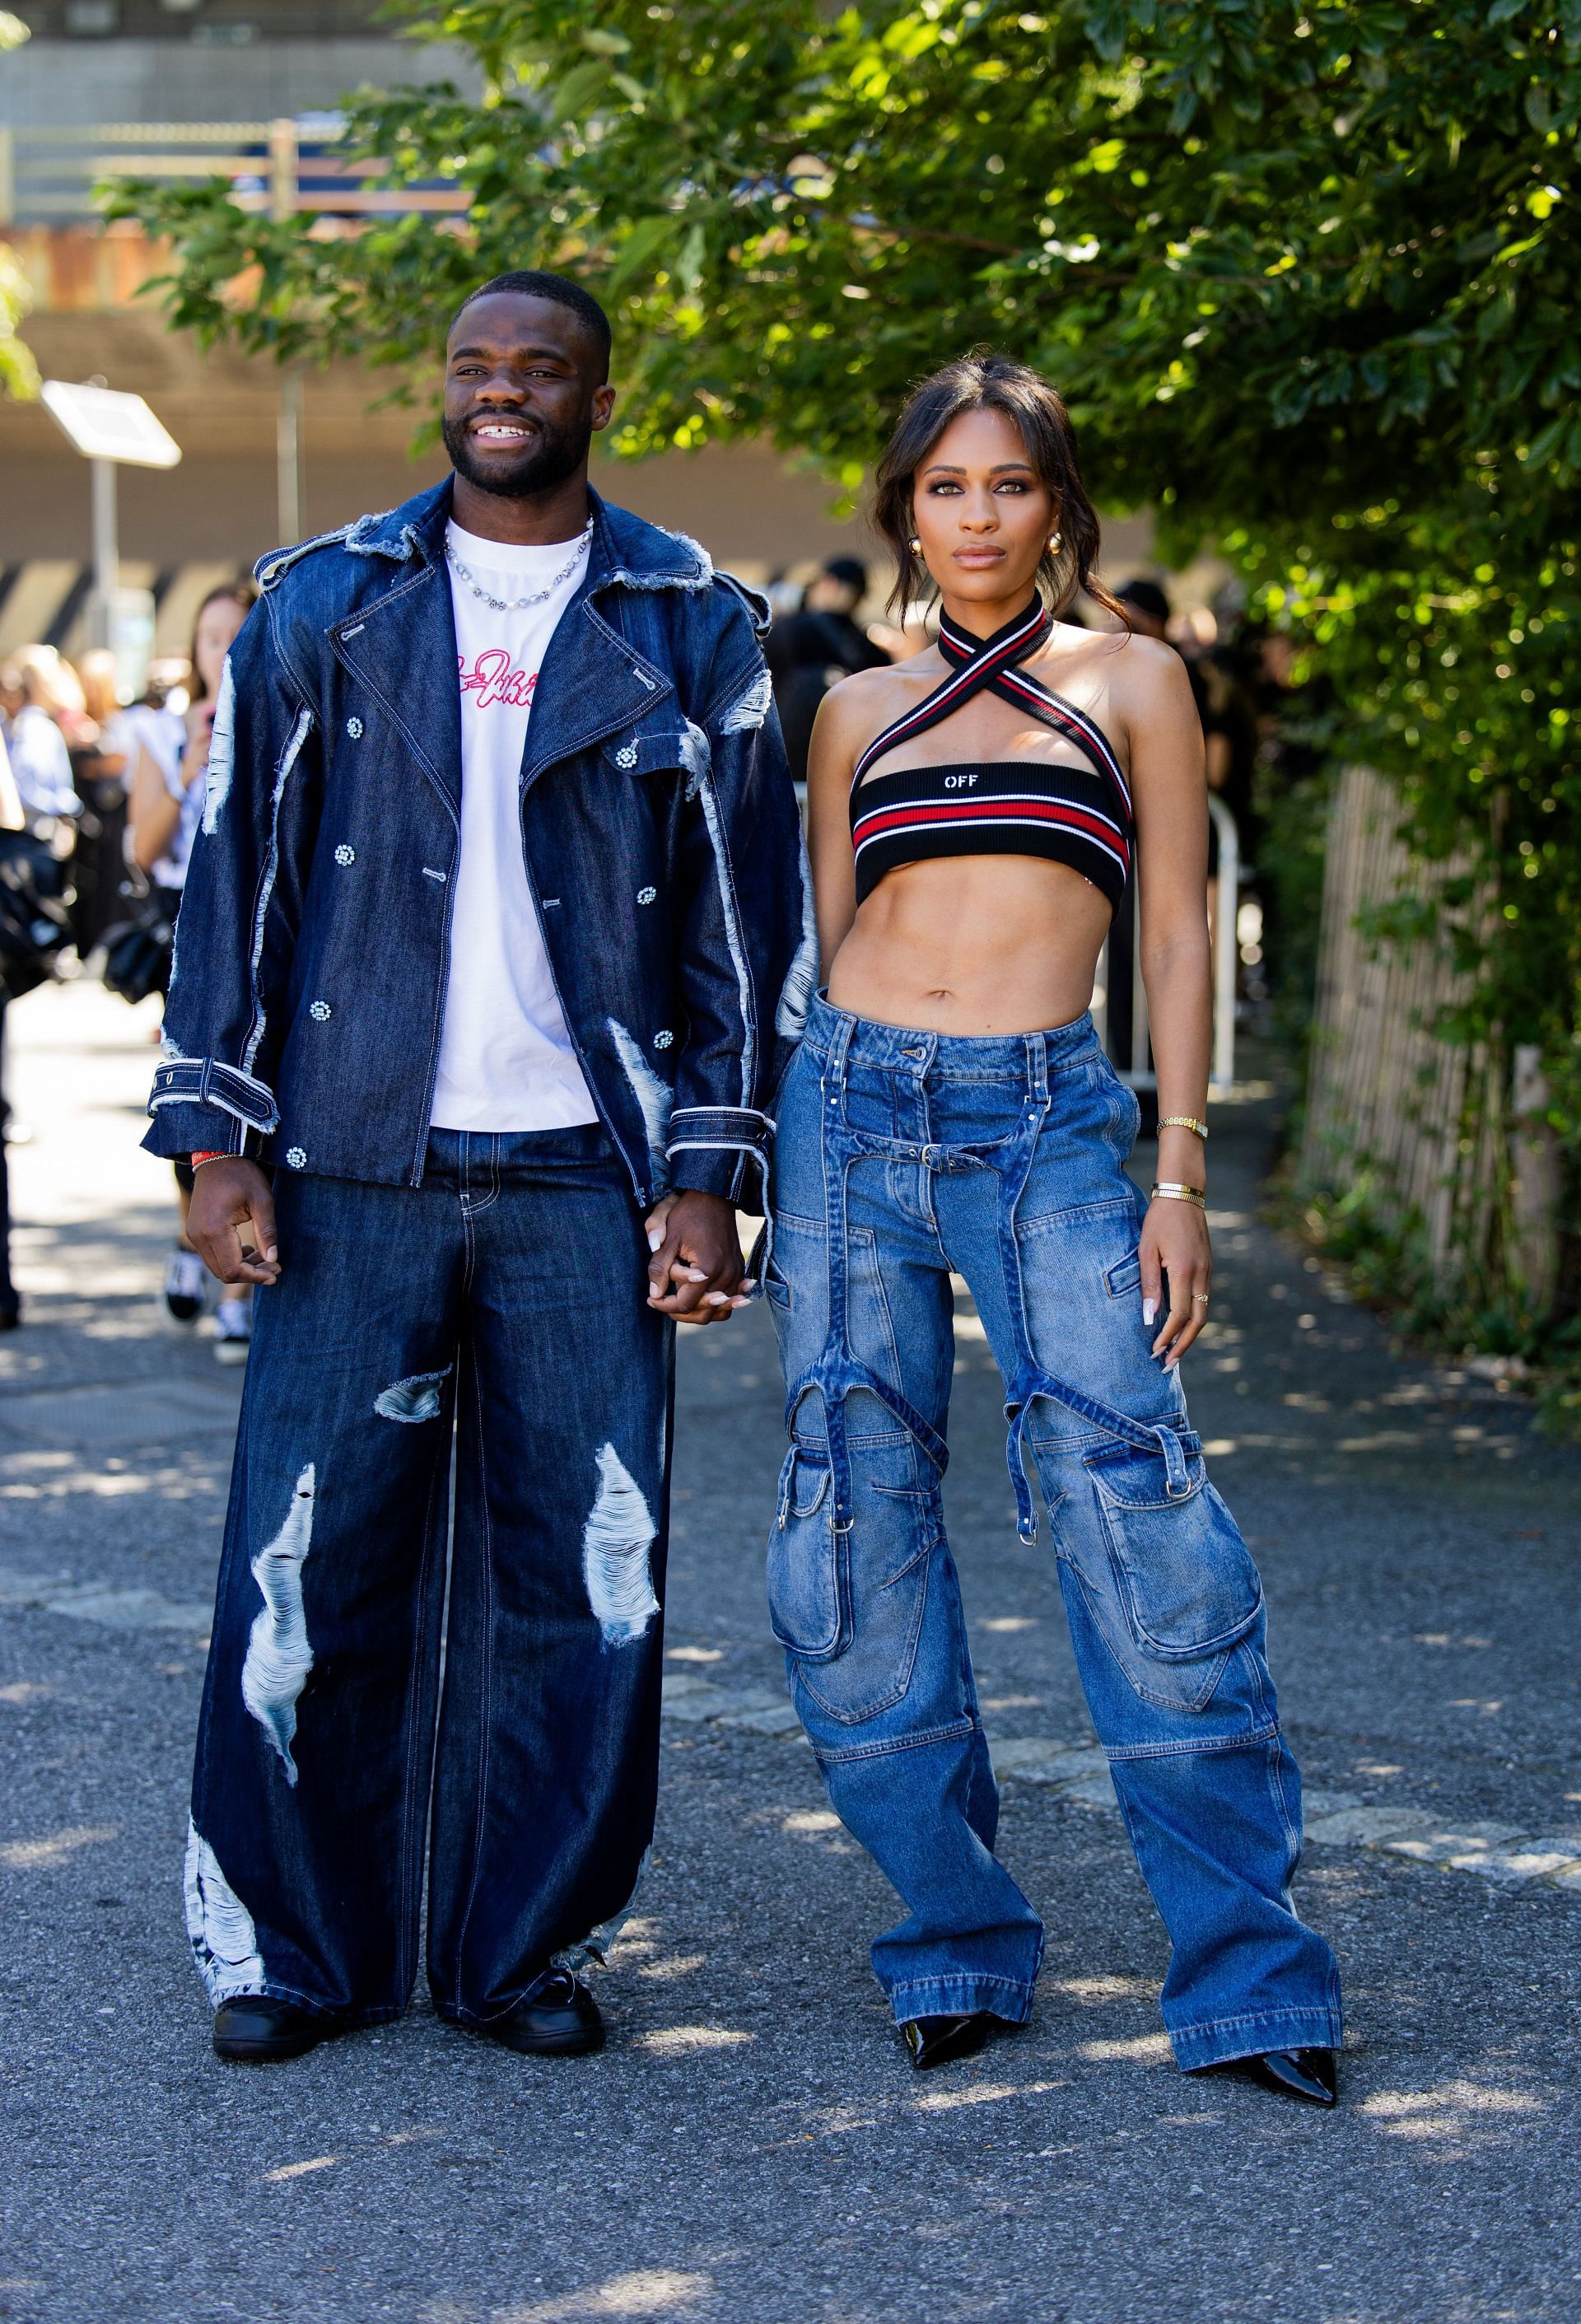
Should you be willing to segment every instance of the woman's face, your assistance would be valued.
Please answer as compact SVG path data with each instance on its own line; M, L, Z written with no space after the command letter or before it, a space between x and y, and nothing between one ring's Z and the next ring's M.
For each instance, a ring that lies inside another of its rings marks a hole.
M972 602L1023 601L1031 595L1038 565L1058 521L1053 495L1033 469L1019 429L1007 413L982 406L951 420L919 465L913 484L914 526L928 571L947 599Z
M244 611L234 597L225 596L215 599L201 609L196 627L194 652L197 672L205 696L211 701L217 696L225 659L245 618Z

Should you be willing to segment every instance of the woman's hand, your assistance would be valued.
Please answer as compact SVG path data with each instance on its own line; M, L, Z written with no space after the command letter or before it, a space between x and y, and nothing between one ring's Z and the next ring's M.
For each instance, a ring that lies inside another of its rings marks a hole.
M651 1309L682 1322L703 1324L729 1319L736 1308L746 1305L750 1284L744 1272L733 1207L722 1198L695 1191L684 1191L663 1198L646 1222L650 1251L648 1303Z
M1212 1261L1206 1216L1195 1204L1172 1197L1157 1197L1150 1204L1144 1223L1139 1251L1144 1323L1150 1328L1159 1315L1165 1277L1171 1299L1168 1313L1163 1316L1150 1352L1164 1358L1164 1371L1172 1371L1208 1321Z

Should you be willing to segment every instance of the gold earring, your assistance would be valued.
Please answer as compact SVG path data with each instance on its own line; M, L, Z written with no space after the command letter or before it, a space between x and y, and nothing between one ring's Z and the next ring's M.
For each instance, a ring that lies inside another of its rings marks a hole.
M1048 544L1050 554L1058 555L1062 543L1062 533L1057 529L1050 538Z

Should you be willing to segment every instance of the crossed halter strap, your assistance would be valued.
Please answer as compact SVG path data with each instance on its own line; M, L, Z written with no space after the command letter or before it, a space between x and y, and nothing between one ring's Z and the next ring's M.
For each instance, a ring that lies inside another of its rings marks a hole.
M865 749L853 770L852 796L875 761L905 741L939 724L979 693L989 690L1070 739L1113 788L1127 844L1134 826L1131 794L1117 760L1102 730L1082 710L1044 687L1019 664L1047 639L1053 622L1040 598L1034 596L1024 611L984 641L974 636L942 613L938 641L939 650L952 670L924 700L881 732Z

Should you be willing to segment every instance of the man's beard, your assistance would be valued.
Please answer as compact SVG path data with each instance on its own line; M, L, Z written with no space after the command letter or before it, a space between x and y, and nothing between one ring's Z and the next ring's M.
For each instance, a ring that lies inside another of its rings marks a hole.
M545 493L575 474L587 455L593 431L590 417L569 429L559 429L539 420L538 435L524 443L518 456L507 466L484 467L474 457L465 420L455 421L446 417L442 425L443 440L456 473L477 488L498 496L522 500Z

